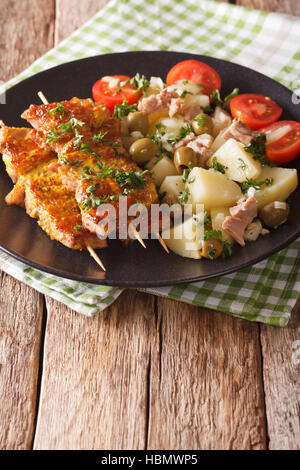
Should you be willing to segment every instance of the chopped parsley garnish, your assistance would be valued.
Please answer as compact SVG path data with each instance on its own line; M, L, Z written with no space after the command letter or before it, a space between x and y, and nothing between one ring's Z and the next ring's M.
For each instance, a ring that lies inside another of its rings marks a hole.
M204 126L206 122L205 114L203 113L199 115L194 118L194 119L192 120L197 122L199 126Z
M184 183L188 182L186 183L192 184L195 180L195 178L189 179L189 177L191 170L190 168L185 168L187 169L184 169L182 176L182 180Z
M223 165L217 161L217 157L213 157L212 162L212 168L216 171L221 172L219 173L225 174L228 167L224 165Z
M117 104L114 109L113 117L121 119L120 118L127 116L130 112L133 112L137 110L137 106L136 104L128 105L128 104L127 100L124 100L122 104Z
M99 142L97 143L102 144L106 143L110 145L115 152L116 155L119 155L119 153L117 149L120 147L120 143L116 141L111 141L107 139L105 139L106 134L107 136L108 131L104 132L100 132L91 139L94 142Z
M105 142L105 139L104 139L108 132L108 131L104 132L100 132L92 138L92 141L97 142L101 144L101 143Z
M46 142L47 144L51 144L56 141L60 138L60 134L57 132L56 128L52 128L49 133L46 137Z
M146 171L134 172L135 171L121 172L117 171L114 177L115 180L119 183L121 187L127 185L132 189L144 189L146 182L145 178L143 177L144 175L149 173L148 170L144 170Z
M213 103L215 107L217 106L221 106L223 105L223 101L221 97L220 92L219 90L214 90L213 92L209 94L210 99L212 103Z
M180 96L180 98L183 98L181 99L186 98L184 97L188 94L192 95L192 93L186 90L184 90Z
M75 148L80 148L80 147L82 143L82 141L83 135L80 135L76 127L75 130L75 139L73 140L73 144Z
M105 166L103 162L96 162L97 167L101 170L105 168Z
M80 204L83 208L87 210L91 208L95 208L99 206L103 203L103 199L102 199L99 197L95 196L96 189L96 185L90 185L87 189L86 191L89 196L85 201L80 203Z
M190 82L188 80L184 80L183 79L182 84L186 85Z
M205 210L204 215L204 229L208 231L209 230L211 230L212 226L212 224L211 215L207 212Z
M52 128L46 138L47 145L48 144L50 144L58 140L63 135L72 131L76 132L77 128L75 127L80 126L80 127L84 125L84 122L80 121L75 118L71 118L67 123L60 124L57 128L63 132L59 133L57 129L54 127ZM78 137L82 137L77 133L76 135L78 139Z
M204 240L208 240L209 238L214 237L218 239L220 241L222 241L222 231L218 230L209 230L204 232Z
M153 135L149 135L148 133L147 137L155 142L158 148L158 151L157 156L158 154L161 158L165 155L172 158L173 154L165 149L163 145L162 139L160 134L157 133Z
M159 191L158 194L159 202L163 202L162 201L165 197L167 194L167 192L165 191L161 193Z
M120 153L118 149L120 148L120 143L116 141L115 142L109 141L106 142L112 147L112 148L115 152L116 157L117 156L121 154Z
M191 169L187 168L188 169L184 169L182 177L182 180L184 183L188 181L189 175L191 171Z
M247 166L242 158L238 158L238 160L240 163L238 167L238 168L242 168L240 169L245 170Z
M59 114L63 115L60 117L64 118L65 114L65 110L64 106L60 103L58 103L57 106L47 113L50 114Z
M251 140L250 144L244 147L245 151L252 154L254 159L260 161L263 165L267 165L271 167L277 166L275 164L271 162L266 158L265 159L266 145L266 135L263 133L261 133Z
M209 251L208 254L208 258L210 259L214 259L214 257L217 251L216 249L213 249Z
M272 177L266 179L262 181L257 181L246 178L246 181L242 182L241 184L241 188L243 192L246 192L252 187L257 190L259 190L262 186L267 185L265 186L270 186L272 185L274 181Z
M78 161L80 160L77 160L73 162L69 162L65 156L61 156L60 155L59 160L63 165L76 166L78 166L80 162Z
M61 129L63 133L68 133L75 130L78 127L82 127L85 123L75 118L71 118L68 122L61 124L58 127L58 129Z
M146 90L149 87L150 83L144 75L140 75L138 72L130 81L130 84L134 86L137 90L139 92L143 92L144 95Z
M75 227L74 225L74 230L79 231L80 231L84 228L83 227L82 225L76 225Z
M193 132L193 130L190 124L187 123L185 126L180 129L179 134L175 137L168 139L168 143L172 145L174 145L189 134Z
M224 101L221 97L219 89L214 91L209 95L210 99L210 105L206 106L207 107L202 107L203 111L208 114L212 114L217 106L224 107L224 105L227 101L235 96L239 93L239 89L235 88L231 93L224 98Z
M166 126L164 124L160 123L158 123L157 125L156 123L156 128L159 129L166 129Z
M181 205L187 204L189 199L190 193L189 188L187 188L185 189L179 193L178 200Z
M207 106L203 106L200 108L204 111L203 112L209 115L213 114L214 110L215 109L213 105L209 105Z
M100 169L102 170L101 173L98 173L96 174L97 178L114 177L115 175L117 170L116 170L112 167L105 168L104 166Z
M92 175L94 173L93 169L87 166L86 165L83 169L83 173L85 174Z
M235 88L231 93L224 98L224 103L225 103L239 94L239 88Z
M223 247L222 258L225 259L231 256L232 256L232 248L230 244L227 240L224 240L223 243Z
M82 145L81 143L80 150L83 151L84 151L96 157L97 158L103 158L98 153L94 152L88 144L83 143Z

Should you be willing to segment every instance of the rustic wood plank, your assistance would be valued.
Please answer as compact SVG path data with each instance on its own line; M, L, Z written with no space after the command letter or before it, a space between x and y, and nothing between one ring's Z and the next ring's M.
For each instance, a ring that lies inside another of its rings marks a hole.
M66 309L63 305L47 298L48 319L45 340L44 363L40 403L34 449L145 449L146 433L146 421L148 397L148 370L150 358L151 340L154 330L153 297L145 294L133 292L126 292L105 313L90 319Z
M1 31L0 40L0 80L5 81L19 73L27 67L36 59L52 47L54 38L54 24L55 0L1 0L0 31Z
M107 4L111 0L56 0L56 23L55 40L56 44L68 36Z
M42 317L43 311L43 297L35 291L9 276L1 273L0 280L0 392L2 397L0 411L0 449L29 449L32 443L35 424L36 402ZM34 60L49 49L53 44L54 0L24 0L20 2L16 0L1 0L0 28L1 32L0 41L0 80L7 81L28 66Z
M300 2L296 0L240 0L236 0L236 4L251 8L261 9L262 10L274 12L285 13L295 15L300 15Z
M39 364L39 356L43 307L42 297L38 293L22 284L6 274L2 273L0 277L0 381L1 404L0 411L0 450L25 450L30 449L34 433L37 387Z
M266 449L265 415L261 374L259 332L257 325L208 310L189 306L173 301L166 301L161 299L158 303L158 328L160 339L152 350L150 384L150 405L148 449Z
M263 358L263 369L266 405L268 423L269 445L270 449L277 450L300 450L300 300L293 312L292 319L286 328L279 328L262 326L261 331L261 338Z

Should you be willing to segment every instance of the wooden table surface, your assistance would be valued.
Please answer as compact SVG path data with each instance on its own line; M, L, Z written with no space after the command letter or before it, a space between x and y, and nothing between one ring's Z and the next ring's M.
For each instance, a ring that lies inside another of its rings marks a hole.
M244 321L214 311L131 291L126 292L102 314L90 319L75 313L65 306L0 272L0 390L1 396L0 419L0 449L300 449L300 383L300 366L293 356L300 337L300 301L294 309L290 323L286 328L277 328ZM0 0L0 80L8 80L28 66L37 58L62 40L106 4L108 0ZM239 5L300 15L300 2L292 0L236 0Z

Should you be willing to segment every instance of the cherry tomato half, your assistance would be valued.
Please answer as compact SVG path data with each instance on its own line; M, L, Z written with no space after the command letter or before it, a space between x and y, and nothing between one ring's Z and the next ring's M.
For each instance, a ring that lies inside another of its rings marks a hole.
M118 85L112 89L109 86L110 82L104 77L99 80L94 84L92 89L93 97L96 102L101 102L105 105L112 114L114 111L115 105L122 104L125 99L129 106L137 102L141 96L141 93L136 91L136 90L129 82L131 77L120 75L114 75L110 77L119 80Z
M268 97L258 94L240 94L232 99L230 103L231 113L233 117L241 120L253 130L259 129L264 126L267 126L278 120L282 113L282 108L279 106L272 100Z
M269 160L276 164L284 164L289 162L295 159L300 153L300 123L293 121L279 121L274 123L267 127L260 129L260 132L268 134L269 133L277 130L285 126L290 126L291 129L285 134L274 141L266 144L266 155Z
M221 89L221 79L217 72L213 68L206 64L202 62L195 60L186 60L179 63L172 67L168 74L166 83L169 86L181 80L188 80L198 84L202 85L201 93L208 95L214 91Z

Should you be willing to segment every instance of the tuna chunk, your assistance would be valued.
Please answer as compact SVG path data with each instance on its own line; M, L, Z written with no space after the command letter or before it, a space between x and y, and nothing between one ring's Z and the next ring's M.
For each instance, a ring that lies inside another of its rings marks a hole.
M170 91L164 88L159 94L155 95L151 95L140 100L138 106L138 110L143 112L146 114L150 114L156 111L162 110L169 109L171 105L173 99L178 99L179 97L178 93L174 91Z
M169 109L169 115L171 118L173 117L181 111L184 105L184 100L180 98L172 98L171 103Z
M196 103L192 105L184 110L183 113L184 119L188 121L192 121L198 115L203 113L203 111L200 105Z
M247 145L250 143L254 136L254 132L246 125L240 120L236 119L235 118L229 128L228 128L221 137L225 140L232 138L245 145Z
M198 165L201 167L206 167L206 162L210 159L213 154L213 153L210 148L211 144L212 144L212 140L211 136L201 135L187 144L187 147L189 147L193 149L197 157L198 161Z
M174 145L174 150L176 150L182 147L187 146L187 144L194 140L195 138L195 134L191 132L189 134Z
M231 215L226 217L222 225L222 229L231 235L241 246L245 246L244 233L249 224L251 224L253 220L257 215L257 202L254 196L252 196L247 199L243 197L236 205L229 210Z

